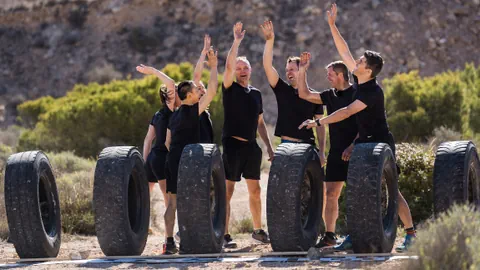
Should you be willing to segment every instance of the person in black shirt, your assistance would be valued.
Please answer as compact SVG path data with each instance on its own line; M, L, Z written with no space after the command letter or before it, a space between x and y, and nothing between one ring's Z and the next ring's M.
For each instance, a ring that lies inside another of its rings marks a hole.
M224 247L236 247L228 231L228 226L230 214L230 202L234 191L235 183L241 180L242 175L246 180L249 193L249 204L253 219L254 231L252 235L254 239L263 243L269 243L269 238L265 231L261 229L261 207L260 169L262 157L262 152L256 141L257 126L260 135L267 147L268 154L271 161L274 154L263 117L262 99L260 91L248 84L251 74L251 67L249 61L244 57L237 57L239 46L244 37L245 32L242 28L243 24L239 22L233 27L234 37L234 42L227 56L226 67L224 74L224 81L222 86L224 113L224 123L222 139L223 143L223 159L226 173L227 211L226 233L224 237ZM233 81L236 76L236 82Z
M300 57L288 57L286 65L286 76L288 83L281 79L277 71L272 65L273 59L274 32L273 23L270 21L266 21L261 26L266 42L263 57L263 64L269 84L273 90L277 100L278 110L278 116L275 131L275 136L281 137L281 142L291 142L316 144L315 143L313 130L301 129L296 128L307 118L320 118L323 113L323 106L315 104L300 98L297 89L297 81ZM323 125L316 128L320 160L322 168L325 164L325 129Z
M358 132L355 117L351 117L342 121L335 123L329 125L330 150L328 156L325 182L326 192L326 203L324 216L326 228L326 233L321 239L315 247L319 248L327 246L332 246L336 244L335 228L339 207L338 202L344 183L347 179L348 167L348 161L354 146L354 141ZM337 110L346 106L353 102L356 91L355 87L349 83L349 73L345 64L340 61L333 62L326 66L327 74L327 79L333 88L325 90L319 94L318 92L309 90L307 85L306 74L309 64L308 58L307 62L303 62L300 67L299 76L299 93L300 97L314 103L326 105L328 114L331 114Z
M141 65L136 68L140 73L148 75L155 75L166 85L161 87L160 86L159 94L163 107L163 108L155 113L151 121L146 135L144 140L143 153L143 158L145 163L145 167L149 184L150 195L156 182L158 182L164 198L165 207L167 205L166 186L164 169L166 158L168 151L165 144L167 128L169 119L174 109L179 106L180 102L175 89L175 82L164 73L152 67ZM154 146L152 147L153 140L155 140Z
M336 4L333 4L331 9L328 13L328 21L336 47L342 59L349 69L356 77L357 92L353 102L347 106L338 110L327 117L313 121L307 119L300 127L306 126L310 128L314 126L335 123L354 115L356 115L357 124L359 132L359 137L355 143L376 142L388 143L395 157L395 145L393 136L390 132L387 124L384 100L384 94L382 89L377 82L376 77L380 72L383 66L383 60L379 53L367 50L362 57L357 60L354 59L346 43L335 24L337 13ZM400 192L398 192L399 206L398 212L406 231L406 235L404 243L395 249L399 252L406 250L410 245L412 240L415 236L415 231L411 214L408 204ZM302 58L309 59L309 53L303 53ZM397 167L398 173L400 173L398 166Z
M199 115L203 113L211 102L217 91L218 84L217 71L217 54L211 47L208 53L208 63L211 70L207 93L205 95L205 88L199 85L196 85L194 81L187 81L181 82L178 86L178 95L181 101L181 106L171 115L167 130L166 145L169 150L165 167L166 174L168 203L164 216L165 222L165 228L167 237L163 252L165 254L172 254L178 251L173 238L173 231L175 222L176 202L178 167L183 149L186 145L200 143L200 126Z

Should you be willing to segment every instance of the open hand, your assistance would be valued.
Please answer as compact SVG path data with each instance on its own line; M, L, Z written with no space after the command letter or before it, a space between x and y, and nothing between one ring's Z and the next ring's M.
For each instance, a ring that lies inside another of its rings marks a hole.
M342 154L342 160L347 161L349 161L350 158L354 148L354 144L352 144L344 150Z
M207 62L210 68L215 67L217 67L218 61L218 56L217 58L218 51L214 51L213 46L211 46L208 51L207 56L208 60Z
M141 64L140 65L136 67L136 70L141 73L147 75L149 75L154 74L154 70L156 70L152 67Z
M246 30L242 30L243 24L241 22L237 22L234 26L233 30L234 34L234 37L235 41L242 41L244 37Z
M329 25L334 25L336 20L337 14L337 5L334 3L333 3L330 10L328 11L327 12L328 21Z
M269 157L268 161L272 161L274 158L274 152L272 148L271 148L267 149L267 150Z
M323 167L327 164L327 160L325 156L325 154L326 153L323 152L319 153L319 156L321 167Z
M311 54L308 52L304 52L300 55L300 59L299 68L301 68L308 69L308 68L310 64Z
M265 40L270 40L274 38L274 32L273 23L270 21L266 21L261 25L260 26L264 35Z
M209 50L211 45L210 46L211 42L211 37L207 34L205 34L204 39L204 45L202 50L202 54L207 54Z
M308 129L310 129L318 125L316 124L315 120L309 119L305 120L298 128L299 129L301 129L305 127Z

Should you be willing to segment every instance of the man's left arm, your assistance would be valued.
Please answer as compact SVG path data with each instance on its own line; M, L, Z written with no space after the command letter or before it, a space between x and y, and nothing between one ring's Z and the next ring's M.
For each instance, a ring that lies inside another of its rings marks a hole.
M322 125L336 123L348 118L353 115L365 109L367 105L358 99L346 107L342 108L338 110L326 117L320 119L314 120L309 119L303 122L299 127L299 129L306 127L309 129L318 125L317 121L319 121L319 124Z
M319 155L321 164L322 167L326 165L325 149L326 141L326 130L324 125L320 126L317 126L316 129L317 139L319 151ZM322 116L321 114L317 114L316 113L315 118L321 118Z
M266 125L263 118L263 114L260 114L258 118L258 132L261 138L267 147L267 151L269 156L269 161L272 161L274 156L274 152L271 143Z

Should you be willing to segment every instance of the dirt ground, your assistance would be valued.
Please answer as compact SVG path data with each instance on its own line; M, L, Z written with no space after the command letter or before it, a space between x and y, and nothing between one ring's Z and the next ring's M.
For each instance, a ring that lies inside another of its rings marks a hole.
M44 265L32 264L20 268L29 269L96 269L100 268L117 269L199 269L207 268L216 269L224 269L247 268L255 269L266 268L284 268L307 269L315 268L336 269L354 269L358 268L379 269L385 269L398 268L405 260L396 260L398 261L376 262L322 262L318 261L278 263L279 262L251 262L247 263L243 262L227 263L216 262L212 263L184 263L140 264L125 263L119 264L114 263L110 264L90 264L84 265L66 264ZM62 235L62 243L58 259L67 260L77 258L83 254L88 253L88 258L100 258L104 256L101 250L96 237L92 236ZM161 224L164 208L163 203L163 199L159 191L156 191L153 198L153 206L157 216L153 221L154 229L154 233L148 238L146 247L142 255L145 256L157 256L161 260L162 245L164 241L163 234L163 225ZM247 188L245 182L237 184L232 203L232 211L233 218L238 219L250 215L248 208L248 197ZM228 252L272 252L270 245L261 245L254 242L251 238L249 234L238 234L233 236L238 244L238 248L234 249L224 250ZM4 242L0 242L0 264L7 260L17 259L18 257L12 244ZM262 190L263 226L266 227L265 214L266 189L268 174L262 174L262 178L261 182Z

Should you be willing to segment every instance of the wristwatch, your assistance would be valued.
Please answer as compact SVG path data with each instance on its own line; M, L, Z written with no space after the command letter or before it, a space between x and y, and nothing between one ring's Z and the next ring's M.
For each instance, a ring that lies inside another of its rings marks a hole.
M318 118L314 120L316 121L315 122L317 126L321 126L320 121L320 119Z

